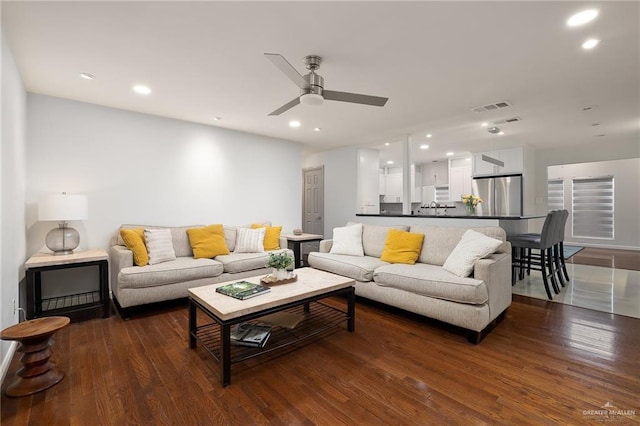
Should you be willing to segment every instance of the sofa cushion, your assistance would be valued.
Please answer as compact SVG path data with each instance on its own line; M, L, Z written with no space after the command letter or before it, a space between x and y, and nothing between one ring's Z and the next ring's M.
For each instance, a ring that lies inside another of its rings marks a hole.
M277 250L281 248L280 245L280 237L282 226L266 226L262 224L252 224L251 227L253 229L261 228L265 228L265 234L263 244L265 251Z
M259 253L264 252L264 240L266 228L261 228L253 229L240 227L237 231L237 240L234 252L239 253Z
M417 233L413 233L391 229L388 232L384 250L381 257L381 260L391 263L415 264L420 252L425 234Z
M119 272L118 277L120 288L142 288L183 282L193 280L218 276L223 273L223 267L221 263L211 259L194 259L190 257L179 257L174 260L154 265L149 265L141 267L136 266L124 268Z
M146 244L149 256L149 264L152 265L174 260L177 258L173 246L171 233L169 229L144 229L145 243Z
M462 237L465 232L471 228L465 227L443 227L419 224L411 226L410 231L425 234L425 236L418 262L441 266L443 265ZM474 230L490 237L498 239L504 242L506 239L506 232L501 228L497 226L481 227L473 228ZM502 247L496 251L501 251Z
M337 227L333 229L333 244L329 253L335 254L355 256L359 257L364 256L362 241L362 224L355 224L342 227Z
M144 266L148 264L149 258L146 246L144 240L144 228L137 228L133 229L120 229L120 235L127 249L131 250L133 254L133 259L136 266Z
M229 253L224 237L223 226L220 224L205 227L191 228L187 229L187 234L194 254L194 258L213 258L219 255L225 255Z
M374 271L379 266L387 265L387 263L382 261L378 258L370 256L364 256L360 257L345 255L327 253L311 252L308 257L308 262L311 267L323 270L364 282L372 280Z
M253 270L262 269L266 267L266 263L268 259L269 253L276 253L284 251L288 251L286 249L278 251L263 252L257 253L241 253L235 252L225 255L218 256L214 259L223 264L224 272L229 273L235 273Z
M492 254L502 245L502 241L487 236L472 229L468 229L463 235L460 241L444 263L443 268L452 273L461 277L466 277L470 275L473 270L476 261Z
M465 277L460 277L447 271L440 266L418 263L414 265L390 264L376 268L374 275L374 281L381 286L390 287L421 295L468 304L484 304L488 299L488 293L485 283L481 280Z
M189 228L205 226L203 225L196 225L175 227L139 225L126 224L121 226L121 229L133 229L137 228L152 229L168 229L171 231L173 246L176 253L176 257L191 257L194 255L190 245L186 231ZM117 245L125 245L119 233L117 234Z
M364 253L365 256L381 257L382 253L384 249L387 236L389 229L394 229L402 231L409 231L409 227L404 225L383 226L379 225L363 224L362 241ZM347 226L354 224L354 222L348 222Z

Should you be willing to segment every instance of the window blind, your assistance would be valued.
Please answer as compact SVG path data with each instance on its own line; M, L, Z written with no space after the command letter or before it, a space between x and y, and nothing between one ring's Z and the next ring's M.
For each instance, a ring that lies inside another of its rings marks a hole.
M564 179L549 179L548 182L547 196L548 202L548 211L559 210L564 209Z
M573 237L608 239L614 239L614 208L615 204L614 195L614 183L613 176L606 176L602 177L580 178L572 178L572 223L573 221L572 233Z

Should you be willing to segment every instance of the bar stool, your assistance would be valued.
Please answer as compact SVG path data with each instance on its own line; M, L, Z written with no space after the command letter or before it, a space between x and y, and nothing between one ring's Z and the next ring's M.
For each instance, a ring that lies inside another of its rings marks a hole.
M558 234L556 230L559 222L560 217L557 212L550 212L545 219L542 230L540 234L524 234L510 235L508 239L512 245L512 284L515 284L517 272L521 280L523 278L525 269L529 274L531 269L536 270L541 272L546 292L549 299L552 300L553 298L549 284L550 279L553 290L557 295L560 291L556 279L556 267L553 254L553 249ZM535 249L539 251L539 256L532 256L531 249Z
M564 287L564 280L562 280L563 275L565 280L570 282L570 279L566 268L566 264L564 256L564 249L563 244L564 240L566 223L568 218L569 214L568 210L564 209L565 210L560 210L561 214L561 219L558 226L557 231L557 238L556 251L554 251L555 258L557 263L558 274Z

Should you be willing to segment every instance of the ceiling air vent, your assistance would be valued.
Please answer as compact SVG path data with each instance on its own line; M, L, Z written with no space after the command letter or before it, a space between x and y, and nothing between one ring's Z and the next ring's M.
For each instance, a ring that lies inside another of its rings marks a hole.
M502 101L491 104L489 104L472 108L473 112L482 112L495 110L503 108L509 107L512 105L507 101Z
M510 123L517 122L523 120L519 117L511 117L513 118L503 119L494 121L492 122L496 125Z

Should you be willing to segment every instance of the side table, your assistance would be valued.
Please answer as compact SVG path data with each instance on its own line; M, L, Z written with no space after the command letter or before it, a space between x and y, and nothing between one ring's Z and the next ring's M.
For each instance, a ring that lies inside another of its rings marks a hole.
M303 243L319 241L323 240L323 235L315 234L304 233L300 235L290 234L282 234L281 236L287 239L289 249L293 250L294 253L295 265L296 268L300 268L304 266L302 261L301 254L301 244Z
M24 366L17 371L18 377L15 382L8 386L5 392L8 397L20 397L33 394L49 388L60 382L64 377L64 373L56 368L54 364L50 362L52 338L55 333L69 324L70 319L66 317L49 317L31 320L16 324L3 330L0 335L1 340L13 340L21 343L17 351L23 353L20 361Z
M68 255L55 255L48 253L37 253L25 262L26 276L26 318L31 319L46 316L66 315L74 322L97 317L109 318L110 312L110 304L108 288L109 284L108 269L108 254L103 249L91 249L84 251L78 251ZM99 274L99 290L78 293L57 297L42 300L42 273L48 271L91 266L96 266Z

